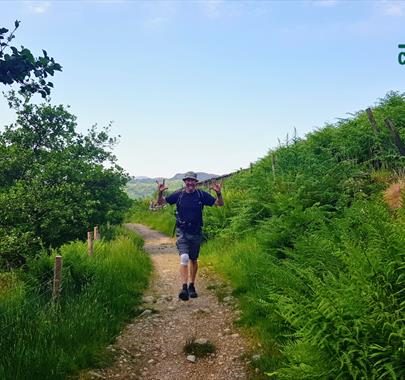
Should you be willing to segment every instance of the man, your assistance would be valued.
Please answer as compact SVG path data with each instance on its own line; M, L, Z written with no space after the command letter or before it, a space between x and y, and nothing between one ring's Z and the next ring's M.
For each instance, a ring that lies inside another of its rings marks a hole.
M198 259L202 237L202 227L203 225L202 212L204 206L223 206L224 203L221 192L221 186L217 183L210 187L216 192L217 200L207 192L197 189L197 175L193 172L187 172L183 178L185 186L184 190L176 192L165 198L162 193L168 188L158 182L158 197L157 202L160 206L166 203L172 204L176 204L176 232L177 240L176 245L178 249L180 257L180 276L182 283L182 288L179 294L179 298L184 301L194 298L198 296L194 285L198 267Z

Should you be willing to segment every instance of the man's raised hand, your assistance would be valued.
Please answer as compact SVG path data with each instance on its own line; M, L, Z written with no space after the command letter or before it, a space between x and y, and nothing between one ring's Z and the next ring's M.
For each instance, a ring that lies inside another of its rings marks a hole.
M159 183L158 179L157 181L156 179L157 186L158 188L157 189L159 193L162 193L169 188L166 186L165 185L165 180L164 178L162 183Z
M217 194L221 194L221 188L222 184L215 183L211 185L210 188L210 189L214 190Z

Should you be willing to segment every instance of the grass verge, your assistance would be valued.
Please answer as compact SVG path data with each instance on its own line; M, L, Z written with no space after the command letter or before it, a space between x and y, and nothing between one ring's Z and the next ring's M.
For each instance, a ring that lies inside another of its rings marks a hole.
M119 332L125 322L137 313L137 307L141 302L141 295L147 285L151 269L150 259L142 250L142 241L132 233L121 231L121 235L111 242L95 241L95 254L91 259L87 254L86 244L77 242L63 246L60 252L63 258L62 287L60 302L51 303L51 288L53 272L53 258L43 254L34 262L30 264L28 271L13 274L13 285L17 292L7 289L0 298L0 378L5 380L28 379L64 379L84 368L105 364L108 358L105 348Z

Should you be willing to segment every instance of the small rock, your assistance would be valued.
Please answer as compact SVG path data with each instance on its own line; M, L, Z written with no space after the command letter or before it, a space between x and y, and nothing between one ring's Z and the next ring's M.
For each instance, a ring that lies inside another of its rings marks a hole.
M155 297L151 296L144 296L143 298L143 302L145 303L152 304L150 303L154 303L156 302Z
M152 314L152 310L148 309L144 310L140 315L140 317L147 316Z
M256 354L252 356L252 360L255 361L256 361L260 360L261 356L260 354Z
M168 306L168 310L173 311L176 309L174 306Z
M194 355L188 355L187 358L188 361L195 363L196 361L196 356Z
M226 296L228 297L224 297L223 301L226 303L229 303L233 301L234 297L232 296Z
M93 371L89 371L88 373L92 378L99 379L105 379L105 377Z
M225 328L224 331L224 333L228 333L227 334L231 332L231 329L229 328Z
M199 338L199 339L194 340L194 343L198 345L206 345L208 343L208 339L203 338Z
M154 363L154 359L153 358L148 361L149 364L153 364Z
M212 311L208 308L200 308L193 310L192 313L195 314L210 314L211 312Z
M230 336L233 338L238 338L240 335L236 333L235 333Z

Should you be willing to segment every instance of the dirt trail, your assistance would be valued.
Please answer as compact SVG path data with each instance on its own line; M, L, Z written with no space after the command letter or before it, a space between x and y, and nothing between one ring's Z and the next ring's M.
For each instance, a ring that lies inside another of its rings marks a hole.
M92 378L119 379L178 380L210 379L219 380L248 379L248 372L244 357L248 349L248 343L238 333L232 323L237 317L237 312L232 305L217 302L217 298L206 286L213 281L201 269L197 278L196 286L199 297L185 302L178 299L179 283L179 260L174 240L139 224L126 224L127 228L134 230L142 236L145 242L145 249L151 256L154 268L154 276L146 295L154 298L146 300L145 309L152 309L153 313L137 317L128 325L110 348L117 355L114 364L109 368L90 372ZM197 358L195 363L188 361L183 349L187 339L194 338L205 338L213 342L216 348L216 354L204 358Z

